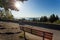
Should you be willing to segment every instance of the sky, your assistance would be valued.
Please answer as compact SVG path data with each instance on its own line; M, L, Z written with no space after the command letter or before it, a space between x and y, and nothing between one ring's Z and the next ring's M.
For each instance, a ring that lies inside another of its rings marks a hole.
M23 3L20 3L20 7L19 8L18 7L19 11L12 11L12 15L13 14L15 18L28 17L35 17L48 16L48 17L52 14L54 14L60 16L60 0L29 0Z

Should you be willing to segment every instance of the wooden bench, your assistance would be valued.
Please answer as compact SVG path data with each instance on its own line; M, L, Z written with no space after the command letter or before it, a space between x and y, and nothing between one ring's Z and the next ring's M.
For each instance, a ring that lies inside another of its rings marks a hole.
M43 40L45 40L45 38L51 40L53 39L53 33L44 31L39 30L32 28L31 28L20 26L20 29L24 31L25 32L27 32L38 36L43 37Z

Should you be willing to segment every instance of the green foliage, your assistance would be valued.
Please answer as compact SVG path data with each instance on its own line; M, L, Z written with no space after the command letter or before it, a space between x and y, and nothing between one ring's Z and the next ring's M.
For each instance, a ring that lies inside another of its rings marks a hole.
M60 20L58 20L53 23L60 24Z
M58 20L59 20L59 18L56 14L56 16L53 14L49 17L49 21L52 23Z
M37 19L36 18L32 18L33 23L34 22L37 22Z
M11 15L6 18L12 20L13 20L13 15Z
M56 15L52 14L49 19L50 22L54 22L55 20L55 16Z
M32 21L36 22L40 22L51 23L55 23L53 22L58 23L60 23L60 21L56 21L58 20L59 20L59 19L58 15L52 14L52 16L51 14L49 18L46 16L42 16L41 15L40 20L36 18L32 18L33 20Z
M48 20L47 16L44 16L40 18L40 22L47 22Z
M59 20L59 18L57 14L56 16L56 20Z
M25 18L22 18L22 20L25 20Z
M18 10L14 5L15 2L18 1L18 0L4 0L0 0L0 7L4 8L6 10L10 9L13 10ZM19 1L23 2L28 0L19 0Z
M10 13L8 13L9 11L9 9L14 10L18 10L14 5L16 1L20 1L23 2L28 0L0 0L0 7L3 8L4 8L6 16L5 14L4 16L2 12L1 17L1 19L13 19L13 15L8 16L10 15L6 15ZM7 13L7 11L8 11L8 12Z
M3 7L2 2L2 0L0 0L0 7Z
M6 14L8 15L4 14L4 10L0 12L0 19L2 19L6 20L7 19L12 20L13 18L13 14L12 16L11 11L10 14L8 10L8 14Z

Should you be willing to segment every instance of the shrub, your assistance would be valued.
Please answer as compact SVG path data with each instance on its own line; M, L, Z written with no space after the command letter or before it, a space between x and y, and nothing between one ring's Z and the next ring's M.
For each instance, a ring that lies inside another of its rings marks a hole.
M60 20L58 20L53 23L60 24Z

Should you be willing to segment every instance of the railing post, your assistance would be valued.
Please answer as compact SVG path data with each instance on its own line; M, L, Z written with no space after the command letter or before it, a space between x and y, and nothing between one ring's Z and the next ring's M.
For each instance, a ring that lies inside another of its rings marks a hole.
M52 38L48 39L51 40L52 40Z
M23 26L24 35L24 39L27 40L26 37L25 31Z
M32 28L31 30L31 35L32 33Z
M45 32L43 32L43 40L45 40L44 35L45 37Z

